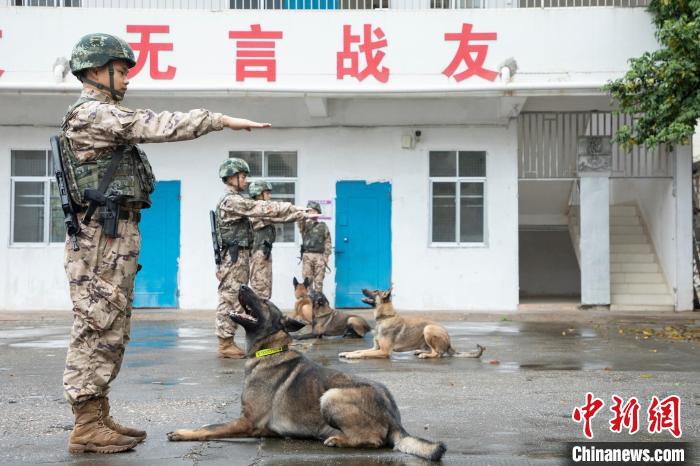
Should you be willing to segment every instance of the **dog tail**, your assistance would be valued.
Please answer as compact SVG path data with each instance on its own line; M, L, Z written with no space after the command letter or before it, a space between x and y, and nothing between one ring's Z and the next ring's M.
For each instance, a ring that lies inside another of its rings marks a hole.
M469 358L480 358L485 350L486 348L478 344L476 345L477 349L473 351L469 352L457 352L454 348L450 347L447 352L450 355L454 357Z
M432 442L428 440L409 435L403 428L394 431L391 436L394 444L394 449L401 452L414 455L432 461L439 461L447 450L446 445L442 442Z

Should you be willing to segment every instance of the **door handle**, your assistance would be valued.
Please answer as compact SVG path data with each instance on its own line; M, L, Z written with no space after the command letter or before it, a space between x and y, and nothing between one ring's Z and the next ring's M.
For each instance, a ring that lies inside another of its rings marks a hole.
M346 237L344 237L343 240L343 242L348 243L349 241L350 240Z

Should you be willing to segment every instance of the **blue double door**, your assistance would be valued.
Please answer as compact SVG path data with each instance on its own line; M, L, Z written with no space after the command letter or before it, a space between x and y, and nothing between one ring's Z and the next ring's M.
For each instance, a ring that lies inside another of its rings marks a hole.
M336 307L344 308L353 307L367 307L362 301L361 289L388 289L391 285L391 186L389 182L369 183L362 181L339 181L336 185L336 227L335 250L336 282Z
M139 259L143 269L136 275L133 307L138 308L178 308L178 274L180 250L180 181L158 181L152 197L152 207L142 211L142 218L139 226L142 240L142 244Z

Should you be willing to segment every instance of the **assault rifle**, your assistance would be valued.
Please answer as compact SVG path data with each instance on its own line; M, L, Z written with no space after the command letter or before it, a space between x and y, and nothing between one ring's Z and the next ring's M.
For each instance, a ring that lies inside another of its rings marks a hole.
M50 139L53 165L54 169L61 206L64 214L64 223L66 227L67 234L71 237L73 251L79 251L77 236L81 230L77 215L78 208L71 197L67 187L67 181L61 155L60 141L58 136L52 136Z

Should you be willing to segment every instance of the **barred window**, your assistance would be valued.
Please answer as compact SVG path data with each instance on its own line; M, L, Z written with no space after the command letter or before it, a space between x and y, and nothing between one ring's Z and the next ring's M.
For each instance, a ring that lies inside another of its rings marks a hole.
M13 6L31 6L54 7L81 7L81 0L13 0Z
M486 173L486 153L482 151L430 151L429 167L431 208L431 244L485 244L485 195Z
M63 224L63 216L53 171L51 153L47 150L11 150L11 243L15 245L61 243L65 240L65 228Z
M277 201L285 201L295 204L296 200L297 166L297 153L293 151L230 151L229 156L243 159L247 162L250 168L249 183L257 179L263 179L271 183L273 189L271 199ZM293 243L295 239L295 223L286 224L275 224L278 243Z

